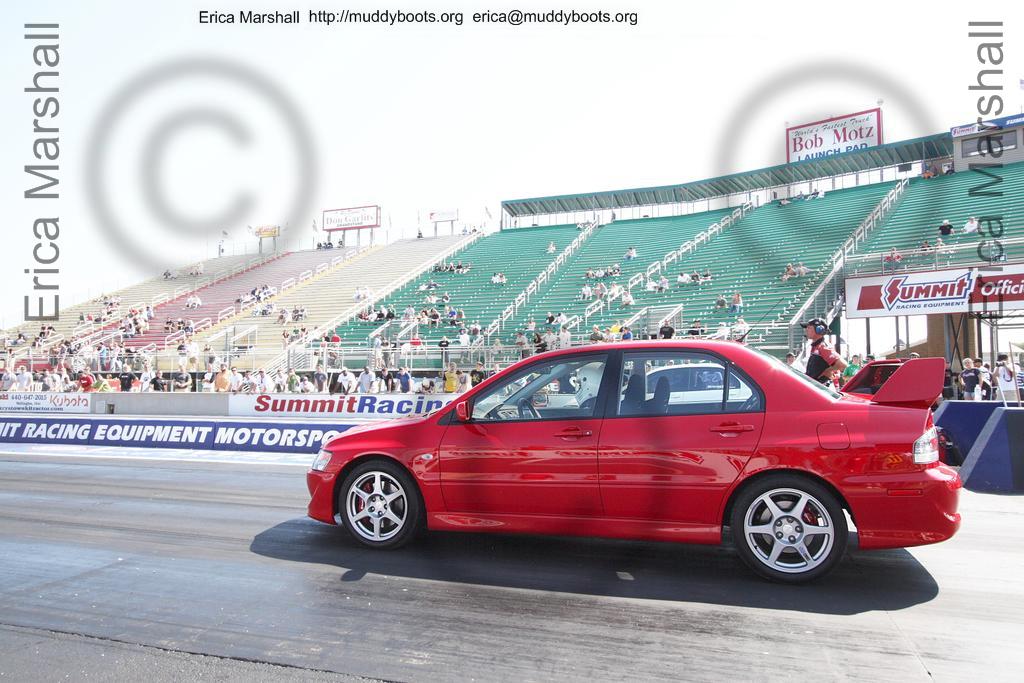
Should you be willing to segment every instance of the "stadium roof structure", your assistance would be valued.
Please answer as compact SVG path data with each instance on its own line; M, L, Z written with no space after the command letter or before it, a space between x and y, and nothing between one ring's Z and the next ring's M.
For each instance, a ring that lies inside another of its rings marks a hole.
M502 209L512 217L541 215L600 209L612 209L696 201L841 175L887 167L905 163L947 157L952 154L953 142L949 133L945 132L910 140L896 142L817 159L804 160L747 172L736 173L687 183L662 186L510 200L502 201Z

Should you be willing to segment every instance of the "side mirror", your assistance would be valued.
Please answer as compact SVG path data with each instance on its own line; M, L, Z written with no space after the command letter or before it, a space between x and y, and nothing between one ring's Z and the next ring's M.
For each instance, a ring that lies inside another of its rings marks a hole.
M468 402L466 401L459 401L455 406L455 414L457 419L461 422L465 422L469 421L470 417Z

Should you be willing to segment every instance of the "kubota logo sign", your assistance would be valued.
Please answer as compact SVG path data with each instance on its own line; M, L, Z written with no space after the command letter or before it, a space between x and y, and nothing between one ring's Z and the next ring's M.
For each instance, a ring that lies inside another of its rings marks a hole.
M1024 264L1011 264L989 270L967 268L901 273L861 278L846 279L847 316L853 318L972 312L991 313L1024 308Z

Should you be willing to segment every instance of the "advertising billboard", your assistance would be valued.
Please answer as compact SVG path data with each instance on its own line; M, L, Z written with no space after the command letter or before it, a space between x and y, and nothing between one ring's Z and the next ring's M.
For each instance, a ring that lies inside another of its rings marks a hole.
M961 268L913 272L900 272L877 276L847 278L846 283L847 317L854 318L956 313L993 313L1024 308L1024 264L1011 264L1006 266L981 269L975 268Z
M882 130L882 117L880 107L863 111L786 128L786 155L787 163L797 161L827 157L851 151L877 146L883 143Z
M322 229L327 232L367 228L375 228L380 226L380 206L376 205L326 210L322 211Z

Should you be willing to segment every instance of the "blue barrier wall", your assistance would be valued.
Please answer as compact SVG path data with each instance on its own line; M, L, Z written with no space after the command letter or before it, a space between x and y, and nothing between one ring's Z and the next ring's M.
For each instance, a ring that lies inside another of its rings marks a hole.
M944 401L934 415L935 424L941 427L951 436L965 458L972 448L983 429L995 410L1002 407L1002 403L993 401Z
M314 454L324 441L354 426L350 423L340 424L331 422L293 421L224 420L73 417L6 417L0 418L0 443L23 443L162 448L181 448L222 451L245 451Z
M1024 493L1024 408L1002 408L1000 404L993 412L976 438L960 472L966 488L973 491L991 493Z

